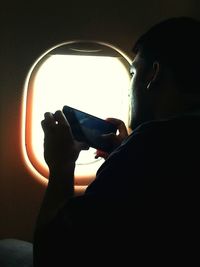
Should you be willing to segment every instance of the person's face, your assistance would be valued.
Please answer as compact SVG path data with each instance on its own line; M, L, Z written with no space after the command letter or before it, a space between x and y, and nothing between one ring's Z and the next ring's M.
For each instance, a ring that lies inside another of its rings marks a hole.
M151 107L149 92L147 88L147 86L149 82L150 73L151 69L150 68L143 58L142 58L138 53L132 63L132 65L130 69L130 73L132 77L131 82L129 94L129 126L132 130L138 126L140 124L152 118L151 110L150 105Z

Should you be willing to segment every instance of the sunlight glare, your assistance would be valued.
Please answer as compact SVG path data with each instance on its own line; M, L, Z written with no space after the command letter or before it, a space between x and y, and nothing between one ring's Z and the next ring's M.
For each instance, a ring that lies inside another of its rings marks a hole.
M54 113L57 110L62 110L63 105L68 105L99 117L103 119L110 117L121 119L127 123L128 109L128 91L130 80L129 74L126 68L117 57L66 55L52 55L43 63L37 72L34 80L32 124L32 145L35 156L40 161L46 166L43 156L43 132L41 126L41 121L44 117L44 112L50 112ZM94 173L102 163L102 160L94 160L95 149L91 149L81 152L77 161L76 174L88 174L88 164L91 173Z

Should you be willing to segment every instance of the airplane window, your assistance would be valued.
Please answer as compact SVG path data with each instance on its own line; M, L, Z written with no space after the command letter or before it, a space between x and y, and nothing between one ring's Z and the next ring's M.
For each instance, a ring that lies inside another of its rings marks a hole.
M61 110L64 105L68 105L101 118L114 117L121 119L127 123L128 119L128 90L130 81L129 70L131 60L119 50L108 44L97 42L75 41L59 45L49 50L37 60L30 71L26 81L24 93L23 124L22 142L25 159L29 167L41 178L48 178L48 169L43 157L43 132L41 126L41 121L46 111L54 112L59 109ZM88 151L82 151L77 161L75 172L75 184L78 186L87 186L104 160L102 159L95 159L95 149L90 148Z

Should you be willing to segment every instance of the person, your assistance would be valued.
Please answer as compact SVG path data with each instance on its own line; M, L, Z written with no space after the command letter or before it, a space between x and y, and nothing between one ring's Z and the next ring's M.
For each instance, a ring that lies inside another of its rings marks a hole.
M35 228L33 249L34 266L64 266L80 264L94 265L99 264L130 264L147 259L149 263L158 261L160 264L167 261L180 263L181 259L186 262L186 256L192 251L189 257L190 265L196 254L195 240L197 236L198 218L199 171L200 131L200 77L199 73L200 65L200 22L192 18L184 17L175 17L160 22L151 28L138 39L133 48L135 56L130 69L131 74L129 127L133 130L128 136L125 126L121 121L112 119L119 129L119 135L106 137L114 144L115 149L106 157L105 161L97 172L95 180L89 185L83 195L77 197L74 192L74 169L81 147L73 138L69 124L61 111L47 112L42 123L44 134L44 156L49 168L49 180L48 184Z

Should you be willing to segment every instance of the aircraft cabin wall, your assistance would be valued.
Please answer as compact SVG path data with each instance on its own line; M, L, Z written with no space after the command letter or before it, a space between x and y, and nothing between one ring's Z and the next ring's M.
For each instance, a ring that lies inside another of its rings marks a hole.
M111 44L119 48L130 57L132 57L131 50L133 44L138 36L155 23L163 19L173 16L188 15L193 17L200 18L200 5L199 1L187 0L150 1L146 0L134 1L127 0L119 2L95 2L91 6L84 1L84 4L70 3L66 1L65 5L61 5L53 6L50 1L49 7L32 5L30 1L28 7L21 5L4 6L0 12L1 29L0 78L0 168L0 239L9 237L22 239L31 241L36 217L39 209L46 185L42 180L35 179L33 174L28 168L25 163L22 155L21 142L21 115L24 86L27 75L34 62L45 52L49 49L61 43L73 40L97 40ZM77 68L77 79L82 69ZM101 79L101 73L99 73L99 79Z

